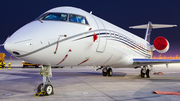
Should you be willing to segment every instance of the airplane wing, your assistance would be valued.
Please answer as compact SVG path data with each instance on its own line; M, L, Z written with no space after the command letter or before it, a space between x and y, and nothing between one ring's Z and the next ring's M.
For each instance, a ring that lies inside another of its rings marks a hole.
M180 63L180 59L133 59L133 65L136 66L150 65L160 64L164 64L175 63Z

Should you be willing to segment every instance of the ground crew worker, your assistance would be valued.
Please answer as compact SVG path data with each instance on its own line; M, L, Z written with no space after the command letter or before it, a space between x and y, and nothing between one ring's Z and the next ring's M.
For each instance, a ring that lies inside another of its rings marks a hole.
M0 69L2 69L2 62L0 62Z
M5 70L5 62L3 62L3 66Z
M8 69L11 69L11 63L9 61L8 65Z

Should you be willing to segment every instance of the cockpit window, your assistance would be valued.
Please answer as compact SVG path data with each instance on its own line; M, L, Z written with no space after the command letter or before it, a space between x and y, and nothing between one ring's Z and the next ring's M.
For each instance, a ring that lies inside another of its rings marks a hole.
M69 19L70 22L75 22L84 24L88 24L88 23L85 17L78 15L76 15L70 14Z
M50 13L46 15L42 20L50 20L63 21L67 21L68 14L60 13Z
M46 15L47 14L43 14L41 15L37 18L34 20L38 20Z

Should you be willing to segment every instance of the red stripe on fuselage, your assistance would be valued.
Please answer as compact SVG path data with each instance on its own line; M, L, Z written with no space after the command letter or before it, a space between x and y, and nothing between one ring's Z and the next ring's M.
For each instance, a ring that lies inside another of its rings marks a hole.
M88 61L90 59L87 59L85 60L79 64L78 65L78 66Z
M67 58L68 54L57 64L58 65L61 63Z
M58 47L60 37L59 36L56 47L54 54L56 54Z

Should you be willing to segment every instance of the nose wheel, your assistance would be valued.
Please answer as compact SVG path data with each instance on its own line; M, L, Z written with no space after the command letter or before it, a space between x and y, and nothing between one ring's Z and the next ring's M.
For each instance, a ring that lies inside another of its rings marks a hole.
M50 84L46 84L44 89L43 87L43 83L39 84L39 85L37 89L37 92L38 94L41 93L41 95L50 95L54 94L53 86Z
M50 84L46 84L44 90L46 93L46 95L50 95L55 93L53 91L53 86Z
M43 89L43 83L39 84L38 89L37 87L37 92L41 92Z

